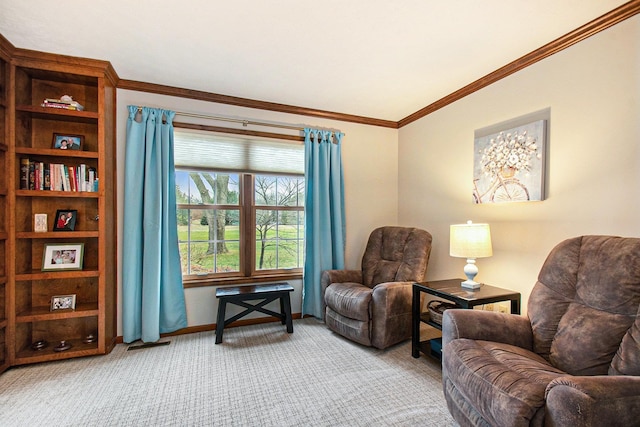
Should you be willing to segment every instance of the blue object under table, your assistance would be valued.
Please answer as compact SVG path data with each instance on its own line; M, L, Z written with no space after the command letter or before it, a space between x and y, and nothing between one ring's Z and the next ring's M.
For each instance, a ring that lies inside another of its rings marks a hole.
M274 284L264 284L219 288L216 291L216 296L219 300L216 329L216 344L222 343L223 337L223 333L224 327L237 320L255 311L261 312L265 314L273 316L281 320L282 324L286 324L286 329L288 333L293 333L293 327L290 300L290 293L295 289L289 283L276 283ZM246 310L226 320L225 321L226 307L227 303L234 304L245 308ZM279 299L280 305L280 313L264 308L265 305L277 299ZM261 300L263 301L253 304L247 301Z

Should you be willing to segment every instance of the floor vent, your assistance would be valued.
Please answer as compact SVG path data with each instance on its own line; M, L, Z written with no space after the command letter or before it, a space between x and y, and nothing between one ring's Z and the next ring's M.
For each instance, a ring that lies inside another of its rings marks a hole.
M163 341L161 342L145 343L138 345L132 345L127 348L127 351L134 350L143 349L160 346L169 345L171 341Z

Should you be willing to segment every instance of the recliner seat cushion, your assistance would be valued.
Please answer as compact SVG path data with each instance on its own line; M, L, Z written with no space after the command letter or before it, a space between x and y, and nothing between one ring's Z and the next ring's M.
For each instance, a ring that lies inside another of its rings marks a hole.
M348 318L369 322L370 316L370 305L372 297L372 289L356 283L335 283L328 287L325 293L325 302L328 307L337 313Z
M543 358L530 351L509 344L467 339L456 339L449 344L443 362L448 383L444 386L451 389L455 384L464 385L464 390L456 389L456 394L460 394L470 406L466 408L458 406L458 410L471 412L464 415L468 419L475 419L479 412L489 424L505 426L526 426L541 423L544 418L544 412L546 387L553 379L567 375L562 371L553 367Z

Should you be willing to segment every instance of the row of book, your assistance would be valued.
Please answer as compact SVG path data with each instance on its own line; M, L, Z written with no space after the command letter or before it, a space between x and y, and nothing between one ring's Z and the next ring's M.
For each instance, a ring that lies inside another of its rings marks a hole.
M68 96L64 96L59 99L50 98L46 98L41 105L42 107L55 108L60 108L64 109L82 111L84 110L84 106L79 103Z
M43 190L77 192L97 192L99 182L95 168L82 164L75 166L69 166L62 164L47 163L34 161L27 158L22 158L20 170L20 189L35 190Z

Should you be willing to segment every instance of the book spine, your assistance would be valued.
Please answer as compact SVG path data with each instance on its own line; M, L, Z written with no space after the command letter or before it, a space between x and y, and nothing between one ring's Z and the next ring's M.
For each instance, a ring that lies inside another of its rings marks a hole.
M70 191L75 192L77 191L75 175L75 168L72 166L68 166L67 168L69 176L70 186Z
M60 165L58 164L54 164L52 165L53 171L53 178L52 182L54 191L61 191L62 188L60 178Z
M82 163L79 167L79 174L81 185L81 191L88 191L87 176L86 165Z
M70 189L70 185L68 169L66 165L61 165L61 175L63 186L63 191L67 191L65 192L71 191Z
M51 166L50 164L45 164L44 169L44 185L43 189L46 190L51 190L51 178L50 174Z
M43 162L39 162L38 165L38 174L39 180L38 187L36 187L40 190L44 190L44 164Z
M95 184L96 174L96 172L94 168L89 168L88 174L89 190L87 190L92 192L97 190L94 189Z
M20 163L20 189L29 189L29 159L27 158L21 158Z
M35 163L30 160L29 163L29 190L35 190L36 188L36 174Z

